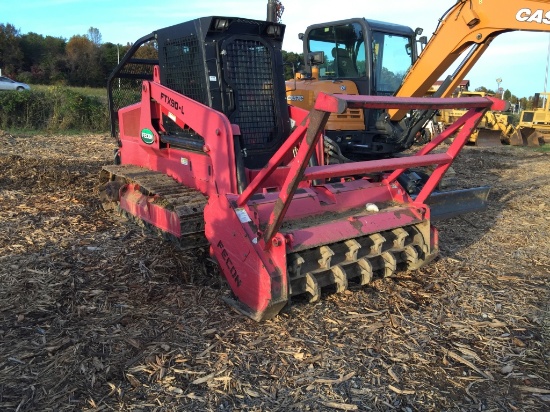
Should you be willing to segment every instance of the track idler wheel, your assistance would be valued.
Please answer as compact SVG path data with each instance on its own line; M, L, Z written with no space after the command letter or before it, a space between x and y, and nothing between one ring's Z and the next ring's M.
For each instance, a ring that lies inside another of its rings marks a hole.
M123 185L121 182L115 181L110 181L104 185L102 193L102 197L107 201L113 202L117 202L119 200L120 194L120 189L121 189Z

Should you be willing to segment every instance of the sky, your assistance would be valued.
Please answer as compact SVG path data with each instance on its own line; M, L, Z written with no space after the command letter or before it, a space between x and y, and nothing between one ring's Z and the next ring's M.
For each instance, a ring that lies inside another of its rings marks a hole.
M68 40L74 35L86 35L90 27L97 28L102 36L102 41L121 44L132 43L155 30L196 18L213 15L243 17L262 20L266 18L267 0L165 0L159 1L129 0L26 0L11 2L0 11L0 23L13 25L23 34L32 32L46 36L60 37ZM430 37L436 28L438 20L457 0L387 0L383 1L353 0L282 0L285 9L281 21L287 26L283 49L289 52L302 53L302 46L297 34L304 32L307 26L311 24L357 17L391 22L424 29L424 35ZM550 33L512 32L498 36L467 76L471 90L481 86L496 90L498 85L496 80L501 79L500 87L519 97L526 97L550 89L550 80L546 80L548 70L547 66L550 37Z

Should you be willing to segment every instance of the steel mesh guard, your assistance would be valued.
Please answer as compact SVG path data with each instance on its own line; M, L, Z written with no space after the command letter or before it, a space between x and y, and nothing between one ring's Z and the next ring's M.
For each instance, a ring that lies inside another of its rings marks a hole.
M153 71L154 65L158 64L158 60L157 56L150 56L150 58L145 58L133 57L129 59L121 66L117 67L109 79L108 89L109 107L111 126L111 132L112 136L118 136L119 124L118 113L119 109L132 105L141 101L143 80L153 80Z
M163 49L164 57L164 65L163 69L165 73L165 86L173 90L205 105L209 105L208 95L206 91L204 65L197 36L191 35L165 42Z
M275 120L276 112L271 52L267 45L258 40L250 39L235 39L225 45L224 53L226 81L235 89L236 111L231 117L232 122L239 125L246 149L264 149L272 144L278 134L277 124Z
M117 111L122 108L141 101L141 92L143 80L153 80L153 67L157 62L148 61L136 59L137 62L131 62L123 66L111 85L113 110Z

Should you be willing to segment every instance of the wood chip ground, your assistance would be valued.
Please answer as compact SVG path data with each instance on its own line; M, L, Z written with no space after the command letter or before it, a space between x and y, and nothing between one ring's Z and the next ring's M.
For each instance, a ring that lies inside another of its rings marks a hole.
M16 136L0 131L0 410L5 411L540 411L550 411L550 155L513 147L465 148L454 167L462 186L492 185L488 211L440 223L442 254L435 262L419 270L375 282L371 286L325 297L317 304L296 303L275 320L259 324L234 313L221 301L227 290L206 250L185 253L132 225L104 213L97 199L96 185L101 166L112 162L114 144L108 136Z

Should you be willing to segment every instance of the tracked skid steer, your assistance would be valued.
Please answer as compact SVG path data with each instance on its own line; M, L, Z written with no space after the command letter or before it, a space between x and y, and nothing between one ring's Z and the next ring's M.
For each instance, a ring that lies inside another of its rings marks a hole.
M186 249L206 244L233 292L228 302L242 313L258 321L273 318L298 294L315 303L324 291L345 291L351 284L366 285L375 277L388 277L400 270L413 270L433 260L438 253L438 233L431 220L484 208L489 188L478 188L449 192L436 192L438 184L487 109L499 110L500 100L484 98L456 99L334 95L320 93L311 112L286 104L281 48L285 27L278 23L226 17L205 17L159 30L138 40L124 57L109 80L109 97L113 134L118 142L114 165L105 166L101 172L100 195L105 205L156 228ZM372 109L437 110L456 106L469 109L464 116L412 156L337 164L325 164L323 149L323 129L329 116L351 108ZM411 168L433 166L435 171L412 192L400 185L400 176ZM158 59L138 57L152 40L157 43ZM454 134L454 140L441 151L441 143Z

